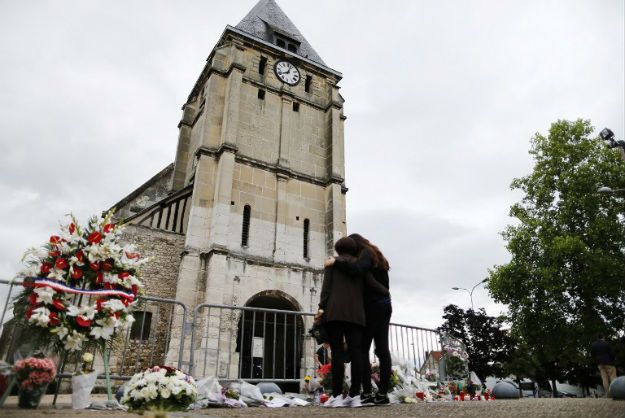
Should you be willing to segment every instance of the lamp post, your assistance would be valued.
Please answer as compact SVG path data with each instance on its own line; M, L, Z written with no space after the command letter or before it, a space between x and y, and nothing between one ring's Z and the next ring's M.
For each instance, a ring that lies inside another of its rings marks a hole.
M621 193L625 192L625 188L621 188L613 189L609 187L605 186L601 186L597 191L597 192L605 194Z
M608 148L620 148L621 157L625 160L625 141L621 140L616 140L613 132L608 128L604 128L599 135L603 140L607 141Z
M472 295L475 289L480 285L487 282L490 278L485 278L476 284L469 290L465 288L456 287L452 287L452 290L458 290L465 291L469 293L471 304L471 310L474 310L474 306L473 302Z

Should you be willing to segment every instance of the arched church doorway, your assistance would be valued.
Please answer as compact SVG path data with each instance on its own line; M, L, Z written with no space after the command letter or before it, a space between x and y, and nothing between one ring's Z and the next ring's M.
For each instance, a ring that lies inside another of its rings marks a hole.
M240 353L239 360L239 377L245 379L300 379L304 325L303 320L300 314L247 310L242 310L240 318L238 322L237 345L236 351ZM245 306L251 308L262 308L296 312L301 310L297 301L283 292L271 290L259 293L250 298Z

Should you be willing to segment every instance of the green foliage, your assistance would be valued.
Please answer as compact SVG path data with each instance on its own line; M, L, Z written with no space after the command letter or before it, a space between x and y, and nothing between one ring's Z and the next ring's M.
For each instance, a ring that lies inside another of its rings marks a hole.
M441 331L459 340L465 345L469 358L469 368L484 382L487 376L502 376L502 365L507 359L507 355L511 342L507 332L502 329L503 319L488 316L483 308L477 311L470 309L466 311L453 304L445 307L443 317L445 321L440 328Z
M490 272L489 291L496 301L508 305L513 334L519 342L516 349L521 360L507 364L512 369L518 369L524 364L535 376L551 380L565 378L572 382L588 383L594 373L588 349L598 331L615 338L622 329L625 307L625 228L623 195L603 195L596 191L602 185L621 189L625 184L625 166L618 153L606 148L603 141L591 136L593 129L589 121L578 120L573 122L561 120L552 125L547 136L535 134L530 152L535 162L533 171L525 177L514 179L510 188L523 192L523 199L511 207L510 215L517 220L502 233L511 256L510 263L493 267Z

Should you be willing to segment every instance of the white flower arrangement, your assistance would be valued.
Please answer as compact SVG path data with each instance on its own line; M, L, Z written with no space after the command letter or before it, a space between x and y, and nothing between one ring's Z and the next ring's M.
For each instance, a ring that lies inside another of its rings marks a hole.
M52 235L43 248L27 250L23 259L28 266L19 274L24 280L25 290L16 301L15 310L35 331L48 332L45 340L58 348L73 352L79 351L93 344L101 346L120 330L126 329L135 321L132 312L137 302L137 296L143 287L139 278L141 266L150 259L141 256L132 245L122 246L118 243L123 226L112 223L112 211L103 216L91 218L86 227L81 227L73 217L71 224L62 226L59 235Z
M197 388L195 380L190 376L174 368L163 366L155 366L142 372L135 374L127 384L120 402L129 407L130 410L163 410L167 411L178 410L185 410L197 399Z

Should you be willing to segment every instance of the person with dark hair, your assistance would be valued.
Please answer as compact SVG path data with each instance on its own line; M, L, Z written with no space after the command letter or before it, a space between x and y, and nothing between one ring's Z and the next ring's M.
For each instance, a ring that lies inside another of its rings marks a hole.
M602 334L598 334L596 341L593 342L591 346L591 354L598 366L601 376L603 385L605 392L605 396L609 398L609 389L610 383L616 379L617 375L615 365L615 357L612 349Z
M320 297L319 310L315 318L316 322L323 319L328 335L333 358L331 363L332 377L332 397L323 405L327 407L361 407L360 393L362 378L362 341L365 322L365 315L363 295L364 289L370 286L376 286L380 292L389 293L384 287L379 285L369 272L354 274L346 273L331 267L326 267L324 273L324 279ZM345 237L338 240L335 244L335 249L339 256L356 262L357 246L353 239ZM344 340L347 344L347 351L351 360L351 384L348 395L343 398L344 365L338 354L344 351Z
M316 352L316 362L317 368L318 368L331 362L330 346L328 342L324 342L318 349Z
M362 378L363 394L360 399L363 405L371 404L380 405L389 404L388 392L391 373L391 357L388 343L390 321L392 313L392 307L390 295L374 291L372 287L366 286L364 290L365 319L366 323L362 344L362 351L363 365ZM389 289L389 263L377 246L374 245L365 238L358 234L348 235L357 243L358 258L339 256L328 259L325 264L326 268L331 266L340 271L350 275L359 275L371 273L376 281L387 290ZM378 386L378 392L374 397L371 382L371 366L368 360L372 342L375 342L375 353L380 363L380 382Z

